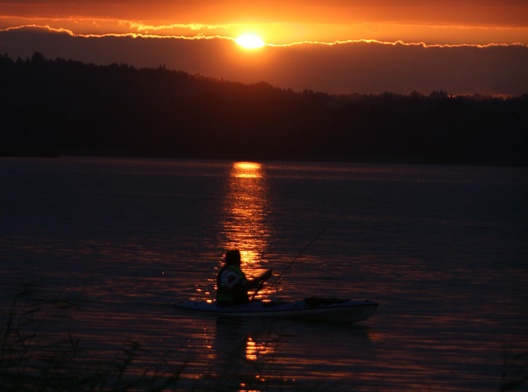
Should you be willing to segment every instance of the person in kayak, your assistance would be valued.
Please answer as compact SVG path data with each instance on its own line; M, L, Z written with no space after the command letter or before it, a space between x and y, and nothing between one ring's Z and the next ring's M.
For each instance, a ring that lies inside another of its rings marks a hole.
M256 288L270 278L272 274L272 269L268 270L260 276L254 279L248 280L240 268L241 264L241 255L239 250L231 250L226 252L224 260L225 264L218 274L217 279L217 303L221 306L225 306L242 304L250 302L248 293L248 289L252 289Z

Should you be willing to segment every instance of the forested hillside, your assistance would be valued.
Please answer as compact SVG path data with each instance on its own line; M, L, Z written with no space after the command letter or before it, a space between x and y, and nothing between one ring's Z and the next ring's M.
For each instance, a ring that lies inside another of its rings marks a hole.
M373 161L502 164L526 164L528 160L528 95L507 99L477 96L467 97L452 97L441 90L426 96L418 93L405 96L388 93L380 95L332 95L310 91L297 92L275 88L265 82L249 85L212 79L165 69L138 69L125 65L98 66L60 59L50 60L36 52L30 60L13 60L7 55L0 57L0 154L7 155L85 154L131 156L196 157L250 159L328 159Z

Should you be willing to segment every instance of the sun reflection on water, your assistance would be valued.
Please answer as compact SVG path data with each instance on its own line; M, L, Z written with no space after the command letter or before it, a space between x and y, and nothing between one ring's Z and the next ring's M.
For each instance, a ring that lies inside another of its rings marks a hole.
M233 166L232 173L232 177L241 178L263 178L262 170L262 166L260 163L250 162L236 162Z
M269 342L262 339L259 340L250 336L249 335L246 344L246 359L249 361L255 361L259 360L262 355L268 355L274 352L273 348Z
M224 250L233 249L240 249L243 263L242 267L248 278L252 278L262 273L266 266L265 254L269 248L270 224L268 217L270 206L268 199L268 186L262 164L253 162L235 162L232 166L228 177L223 209L222 234L220 245ZM225 363L224 372L228 372L232 364L241 365L245 363L254 363L262 359L262 355L268 355L272 352L272 348L266 340L261 339L242 325L230 323L226 324L219 322L217 326L216 343L216 355L218 363ZM252 378L261 382L261 376L253 373ZM238 384L245 390L250 390Z
M228 181L223 214L223 238L221 246L225 249L240 249L245 270L250 277L259 272L254 269L263 267L263 257L269 246L269 240L270 234L269 223L266 218L269 212L268 188L262 164L253 162L235 162L232 166Z

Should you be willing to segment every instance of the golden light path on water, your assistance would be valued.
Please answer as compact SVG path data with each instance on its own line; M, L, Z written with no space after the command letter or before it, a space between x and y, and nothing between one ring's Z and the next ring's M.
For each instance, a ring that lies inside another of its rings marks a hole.
M267 184L262 164L252 162L235 162L232 166L230 175L228 180L227 193L225 197L223 229L225 237L223 245L223 249L240 249L244 266L250 276L258 273L257 269L266 267L263 258L269 246L269 239L270 235L269 228L265 221L269 209Z
M269 247L270 230L265 218L269 210L268 188L262 164L253 162L235 162L232 166L228 181L227 192L225 196L223 230L225 237L223 244L223 249L239 249L242 256L242 268L249 279L263 272L266 267L265 254ZM216 331L216 346L225 346L239 348L228 352L228 358L224 358L221 354L224 350L216 350L217 362L229 364L241 359L254 363L266 356L274 353L274 347L267 338L258 335L240 325L226 325L218 324ZM229 374L229 365L224 368L224 374ZM262 375L255 374L255 379L259 381ZM232 344L238 340L241 344ZM238 386L244 388L244 382Z
M267 185L262 164L254 162L246 162L242 161L233 163L226 178L225 191L221 208L222 212L220 221L219 236L217 248L224 252L231 249L239 249L242 257L242 268L250 279L263 271L263 257L269 246L270 233L265 221L269 209ZM216 287L216 277L211 277L208 282ZM201 294L205 290L197 284L197 292ZM210 297L212 293L206 290L205 294ZM213 302L209 297L206 302ZM217 269L221 268L220 262Z

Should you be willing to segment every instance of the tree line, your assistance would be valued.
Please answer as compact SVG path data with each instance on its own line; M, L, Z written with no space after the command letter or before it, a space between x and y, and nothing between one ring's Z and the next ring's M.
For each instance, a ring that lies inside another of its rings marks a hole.
M277 88L265 82L245 84L214 79L159 67L138 69L125 64L97 65L62 59L52 60L37 52L30 58L13 60L6 54L0 57L0 155L19 155L86 154L124 156L228 158L241 159L326 159L358 161L457 163L468 164L526 164L528 160L528 93L518 97L503 98L483 96L450 96L446 91L435 91L427 95L416 92L406 95L387 93L376 95L334 95L306 90L301 92Z

